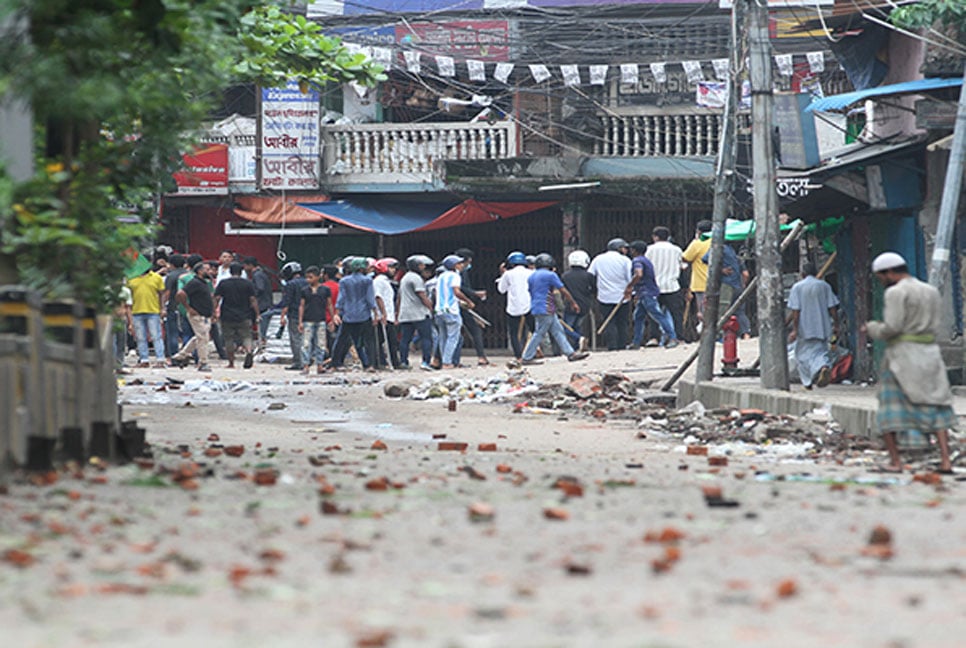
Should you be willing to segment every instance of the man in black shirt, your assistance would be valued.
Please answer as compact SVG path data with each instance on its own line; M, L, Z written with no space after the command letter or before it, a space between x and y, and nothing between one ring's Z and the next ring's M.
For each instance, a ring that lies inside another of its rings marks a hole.
M266 344L267 333L272 315L273 301L273 294L271 280L268 274L260 265L256 257L250 256L244 259L243 268L254 285L258 307L258 320L259 346L263 348Z
M187 282L182 289L176 293L176 301L186 308L188 321L194 334L179 352L173 355L172 361L175 365L185 367L190 361L190 355L197 350L199 362L198 371L209 371L208 358L208 349L209 337L213 312L212 288L209 278L209 266L203 262L199 262L193 267L194 278Z
M579 350L584 350L586 346L586 334L590 320L588 316L594 306L596 289L596 277L587 270L590 263L590 258L588 253L582 250L576 250L567 257L570 268L561 278L564 284L579 307L579 312L574 311L568 304L564 314L564 320L566 333L573 346Z
M228 368L234 368L234 357L237 349L241 348L245 351L244 368L249 369L253 364L252 325L254 315L259 311L253 283L241 277L243 267L240 263L232 262L229 267L229 277L218 283L215 292L216 304L214 318L221 321L228 359Z
M297 315L301 299L302 290L308 284L302 275L302 268L300 263L296 261L291 261L282 266L281 277L285 282L282 294L281 311L280 318L282 327L287 324L289 339L293 360L293 364L285 368L289 370L302 370L304 366L303 359L303 335L297 324Z
M312 363L316 363L318 373L322 373L326 350L320 342L320 337L326 326L327 313L330 321L334 312L329 288L320 283L320 269L315 266L311 266L304 271L307 283L302 290L299 311L299 322L298 327L301 333L308 336L308 355L303 354L304 372L308 373ZM334 324L330 322L330 327L334 328Z
M475 290L470 272L472 267L473 251L467 248L460 248L453 253L465 259L464 269L460 272L460 288L464 295L472 301L476 310L486 298L487 294L485 290ZM462 324L470 335L478 361L480 366L490 364L485 354L482 326L474 316L470 315L463 318ZM457 352L457 364L460 349L458 345Z

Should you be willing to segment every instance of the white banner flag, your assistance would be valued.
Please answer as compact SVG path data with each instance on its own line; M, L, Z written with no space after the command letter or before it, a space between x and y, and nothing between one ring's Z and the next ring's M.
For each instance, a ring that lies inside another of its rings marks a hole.
M689 83L698 83L705 80L700 61L695 61L683 61L682 65Z
M666 68L666 63L662 62L657 63L650 63L650 69L657 83L666 83L667 79Z
M540 83L551 78L551 74L546 65L538 64L532 64L528 66L532 76L536 82Z
M810 70L813 74L819 73L825 71L824 53L821 51L816 51L807 53L807 58Z
M479 60L467 60L466 63L467 66L469 79L476 82L484 82L486 79L484 62Z
M508 84L508 79L514 68L514 64L510 63L497 63L494 73L494 78L505 84Z
M721 81L729 81L729 59L724 58L722 59L716 59L712 60L712 65L717 79Z
M407 68L410 73L417 74L421 73L421 62L420 64L421 52L411 50L407 50L403 52Z
M565 86L579 86L581 82L580 77L579 70L577 65L561 65L560 68Z
M639 68L638 64L629 63L625 64L620 64L620 83L623 85L637 85L639 82Z
M591 85L605 85L607 72L609 66L607 65L591 65L589 68L590 81Z
M392 68L393 56L393 51L391 48L379 47L374 47L372 51L372 57L374 62L382 66L387 71Z
M455 63L454 58L449 56L438 55L435 57L439 75L445 77L455 77Z
M780 55L775 55L775 60L779 73L783 76L791 76L793 73L793 63L792 54L782 54Z
M723 108L726 103L728 95L728 84L725 82L711 82L706 81L697 83L696 90L696 105L708 108Z

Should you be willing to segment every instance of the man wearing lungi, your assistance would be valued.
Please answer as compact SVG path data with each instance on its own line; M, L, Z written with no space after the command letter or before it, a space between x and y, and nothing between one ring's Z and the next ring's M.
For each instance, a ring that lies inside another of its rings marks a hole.
M922 433L935 433L941 456L939 472L951 472L951 464L948 432L955 424L955 415L952 406L952 394L940 348L936 342L936 333L940 324L941 297L936 288L911 276L904 258L895 252L886 252L873 259L872 270L879 282L885 287L883 321L870 321L864 326L870 338L885 341L887 345L880 371L878 399L877 425L884 438L890 461L884 470L902 472L897 436L898 431L916 430Z
M807 261L803 266L803 278L792 286L789 297L788 306L791 312L792 329L788 340L795 343L795 357L801 381L806 390L811 390L813 384L823 388L829 384L830 376L830 364L829 352L831 336L837 329L836 311L839 301L827 282L818 278L815 264Z

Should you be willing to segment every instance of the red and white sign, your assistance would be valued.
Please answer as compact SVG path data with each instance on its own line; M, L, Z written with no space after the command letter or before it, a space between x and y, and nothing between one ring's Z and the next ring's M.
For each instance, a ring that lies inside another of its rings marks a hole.
M203 144L196 147L193 153L187 153L183 155L184 169L173 174L178 188L177 194L210 195L224 195L228 193L228 173L229 161L228 146L224 144Z

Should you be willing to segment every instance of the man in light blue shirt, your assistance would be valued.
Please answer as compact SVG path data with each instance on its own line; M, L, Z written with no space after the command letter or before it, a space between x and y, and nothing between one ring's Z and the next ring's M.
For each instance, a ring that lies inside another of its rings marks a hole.
M826 281L817 278L816 264L809 262L803 265L803 279L793 285L790 292L788 305L792 327L788 342L795 342L795 357L801 382L805 388L811 390L813 383L822 388L828 385L830 378L829 344L833 333L837 331L836 311L839 301Z
M335 314L333 321L339 330L332 355L332 368L338 368L343 365L350 343L354 346L364 369L370 370L376 357L375 339L372 316L376 306L373 280L365 274L368 264L366 259L355 257L347 264L349 273L340 280Z
M461 257L454 255L449 255L443 259L442 266L446 269L437 279L434 311L436 315L436 324L439 335L439 344L442 366L445 370L455 368L454 358L460 340L462 321L460 310L461 305L467 308L473 308L473 302L467 298L461 290L461 279L460 274L465 260Z

